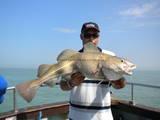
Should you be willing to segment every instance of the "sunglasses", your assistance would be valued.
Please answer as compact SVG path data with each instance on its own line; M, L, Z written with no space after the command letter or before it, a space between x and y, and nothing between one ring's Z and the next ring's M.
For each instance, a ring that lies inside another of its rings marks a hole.
M100 36L99 35L98 33L90 34L92 33L85 33L84 36L84 38L88 39L92 37L92 38L96 38Z

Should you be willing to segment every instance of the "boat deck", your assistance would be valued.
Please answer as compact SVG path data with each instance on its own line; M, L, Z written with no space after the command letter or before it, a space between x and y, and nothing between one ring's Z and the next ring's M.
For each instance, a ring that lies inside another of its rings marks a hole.
M59 116L59 120L62 120L67 119L67 115L69 107L69 104L66 100L66 102L62 102L50 104L45 104L32 107L25 108L16 110L17 111L11 111L0 114L0 120L13 119L13 118L17 120L35 120L39 119L39 117L48 119L48 117L50 117L54 118L54 116L57 117L57 115L61 116L61 119ZM140 105L135 104L137 105L132 104L132 102L119 100L112 100L112 109L113 115L115 120L160 120L160 109L148 107Z

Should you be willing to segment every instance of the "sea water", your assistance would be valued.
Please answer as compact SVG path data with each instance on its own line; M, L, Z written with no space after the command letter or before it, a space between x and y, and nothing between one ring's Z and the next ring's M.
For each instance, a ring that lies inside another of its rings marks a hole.
M59 85L57 85L52 88L48 87L41 87L39 88L35 97L30 103L27 103L22 97L21 98L17 92L16 95L17 103L17 108L22 108L36 105L40 105L50 103L56 102L67 101L69 100L69 92L63 91L60 89ZM0 75L2 75L8 82L8 86L10 87L25 81L35 79L37 74L37 70L35 69L30 69L10 68L1 68L0 71ZM135 104L142 104L148 106L159 108L160 108L160 89L135 86L134 87L134 100ZM134 74L130 77L126 76L126 80L129 82L145 84L152 85L160 86L160 71L151 71L147 70L149 71L134 71ZM126 87L120 90L116 90L111 87L111 91L113 96L119 99L130 100L131 100L131 87L132 86L128 85ZM0 105L0 113L6 111L13 110L13 91L10 90L6 93L4 102Z

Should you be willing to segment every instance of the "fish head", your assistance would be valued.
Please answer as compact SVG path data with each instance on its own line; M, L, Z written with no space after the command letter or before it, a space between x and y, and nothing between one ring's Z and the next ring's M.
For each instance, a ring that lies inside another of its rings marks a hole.
M123 73L124 71L124 74L128 75L132 75L133 74L133 70L136 69L136 65L134 64L130 61L126 59L122 58L118 58L120 62L118 66L119 66L119 68Z
M115 56L110 57L109 59L105 60L105 65L104 66L109 69L117 73L121 74L132 75L134 69L136 69L136 65L129 61L129 60Z
M133 74L133 70L136 69L136 65L130 61L126 59L122 59L123 63L122 68L123 72L124 70L127 75L132 75Z

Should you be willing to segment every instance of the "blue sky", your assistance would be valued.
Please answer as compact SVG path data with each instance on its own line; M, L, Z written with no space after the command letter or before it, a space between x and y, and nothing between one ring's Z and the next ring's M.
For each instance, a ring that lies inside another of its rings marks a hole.
M137 64L137 69L160 70L160 39L160 0L125 0L121 1L115 0L110 1L108 0L78 0L80 1L71 0L65 1L67 0L1 0L0 3L0 67L15 68L37 68L39 64L46 63L50 64L55 62L56 56L64 49L68 48L77 50L81 48L82 45L79 36L81 27L84 22L92 21L98 23L101 29L100 38L101 40L99 45L101 48L109 50L115 52L118 56L127 58Z

